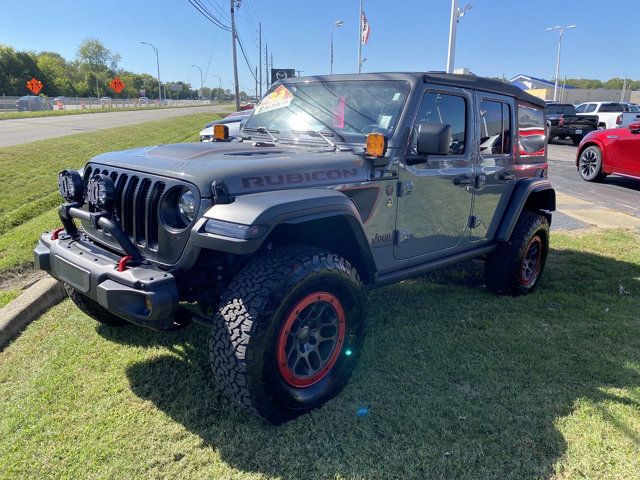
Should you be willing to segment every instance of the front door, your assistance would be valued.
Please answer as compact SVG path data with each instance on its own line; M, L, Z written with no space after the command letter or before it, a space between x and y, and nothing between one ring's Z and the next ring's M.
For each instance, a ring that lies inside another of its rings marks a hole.
M627 127L626 131L621 132L620 136L612 146L616 148L610 150L613 150L613 167L615 172L618 173L640 177L640 133L632 133Z
M414 131L404 164L400 168L394 255L398 260L431 254L435 257L451 253L458 248L468 229L473 195L473 124L470 109L472 102L470 94L463 90L449 87L434 86L426 88L414 124ZM417 155L415 133L416 125L424 122L450 125L452 138L448 155L434 155L420 159Z
M476 162L476 172L477 178L472 221L473 227L470 231L471 241L490 239L497 228L505 207L516 181L515 170L515 132L514 103L512 98L486 93L476 92L476 110L474 114L477 119L479 131L479 152Z

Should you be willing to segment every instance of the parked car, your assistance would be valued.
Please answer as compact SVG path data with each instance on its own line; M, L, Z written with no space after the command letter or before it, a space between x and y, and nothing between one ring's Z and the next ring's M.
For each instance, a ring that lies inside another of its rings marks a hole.
M570 104L559 104L547 104L546 109L546 114L548 130L548 140L550 144L554 138L564 139L569 138L573 141L574 145L578 145L584 136L588 133L598 128L599 119L597 115L576 115L576 111L574 106Z
M598 122L598 128L603 129L614 128L618 127L616 121L619 114L630 110L627 104L616 102L587 102L581 104L576 107L576 111L577 115L597 115L599 119Z
M39 96L28 95L19 98L16 102L16 107L18 112L27 111L35 111L52 110L53 107L46 97Z
M101 97L100 100L101 105L105 105L110 106L112 105L112 98L107 96L103 97Z
M140 97L139 97L138 101L139 105L145 106L148 105L149 99L148 101L148 97L144 96Z
M624 112L618 115L616 120L617 128L624 128L629 126L630 124L640 122L640 109L636 109L628 112Z
M222 134L213 144L177 143L102 154L89 160L82 172L64 169L57 178L65 203L58 209L62 227L41 236L34 253L36 265L62 282L75 305L100 323L115 326L131 323L160 330L174 330L194 321L208 326L211 375L220 391L241 408L277 424L319 407L344 387L355 368L365 337L365 292L472 258L484 260L486 288L493 292L511 296L531 293L540 282L549 249L549 228L556 195L547 177L544 102L509 84L474 76L437 73L373 73L282 79L271 86L243 127L243 142L230 142ZM409 354L405 368L417 368Z
M602 180L609 174L621 175L640 179L640 121L629 125L625 128L620 128L603 131L596 131L589 134L584 138L579 147L576 158L576 166L582 179L592 182Z
M204 129L200 131L200 142L209 142L213 140L213 131L214 125L219 124L227 125L229 129L229 135L232 140L239 135L241 128L250 116L252 112L251 110L240 110L242 111L226 116L225 118L211 122L205 125Z

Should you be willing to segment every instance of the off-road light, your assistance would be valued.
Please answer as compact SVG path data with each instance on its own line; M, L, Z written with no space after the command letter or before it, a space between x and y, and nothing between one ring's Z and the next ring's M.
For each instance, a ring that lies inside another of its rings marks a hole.
M212 234L246 240L259 238L268 232L268 225L255 225L251 226L222 221L215 219L208 219L204 226L204 231Z
M196 205L195 198L193 194L190 190L185 190L181 195L178 202L178 210L183 221L187 225L191 224L196 214Z
M59 173L58 179L59 191L63 198L68 202L73 202L80 203L83 199L83 181L79 172L75 170L64 170Z
M377 133L370 133L367 137L366 147L366 151L368 155L378 157L382 157L386 153L387 143L385 136L381 134Z
M112 180L107 175L101 174L95 174L89 181L87 188L87 196L89 203L101 210L109 210L114 206L115 200L115 186Z
M227 140L229 137L229 129L227 125L221 124L217 124L213 126L214 138L217 140Z

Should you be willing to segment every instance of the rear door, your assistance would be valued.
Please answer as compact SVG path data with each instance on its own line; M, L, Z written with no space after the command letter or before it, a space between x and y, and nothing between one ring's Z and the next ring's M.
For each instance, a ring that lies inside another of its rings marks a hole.
M394 244L394 256L398 259L416 258L417 262L421 261L418 257L428 255L435 257L451 254L458 249L467 232L473 196L473 126L471 106L473 100L470 92L457 88L433 85L425 88L414 124L414 133L407 150L407 158L416 156L415 130L418 123L435 123L451 125L452 140L447 155L434 155L420 159L413 164L400 165L396 228L396 238Z
M513 98L490 93L477 92L474 113L479 131L479 150L475 163L476 184L470 234L471 241L478 241L491 238L497 227L516 181L515 168L515 132L514 102Z

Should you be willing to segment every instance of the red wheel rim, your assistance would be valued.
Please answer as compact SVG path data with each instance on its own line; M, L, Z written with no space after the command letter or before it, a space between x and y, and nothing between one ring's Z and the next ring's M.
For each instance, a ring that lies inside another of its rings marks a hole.
M520 284L526 287L530 287L534 284L538 277L540 272L542 255L542 240L537 234L528 243L521 262L520 275Z
M297 302L289 312L280 331L277 348L277 362L280 373L285 381L290 385L297 388L308 387L322 380L336 363L344 341L346 324L344 310L340 301L335 295L325 292L316 292L306 296Z

